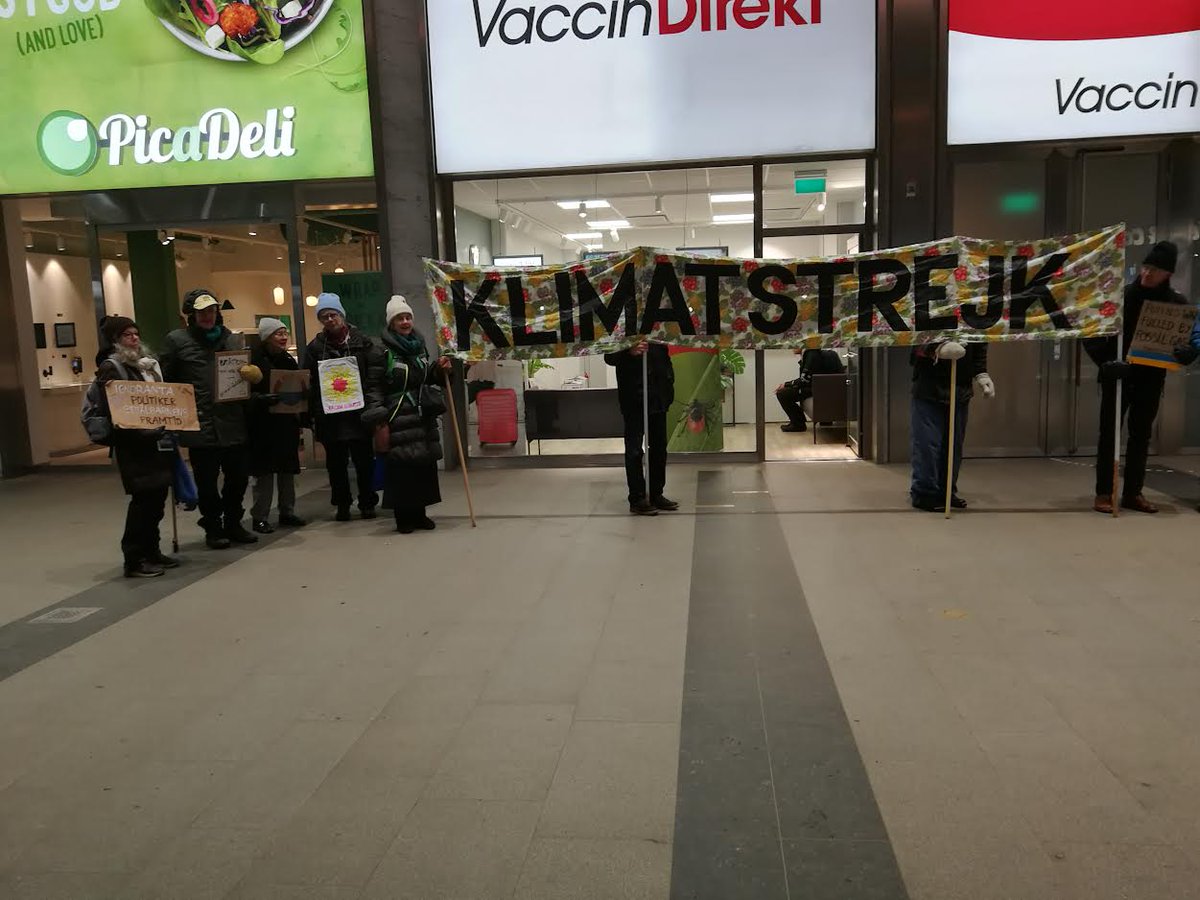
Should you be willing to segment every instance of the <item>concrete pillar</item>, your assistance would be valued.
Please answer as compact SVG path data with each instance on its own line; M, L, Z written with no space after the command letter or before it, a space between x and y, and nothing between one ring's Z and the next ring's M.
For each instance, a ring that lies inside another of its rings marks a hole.
M172 246L163 247L155 231L131 231L127 237L135 317L144 340L153 349L159 349L166 334L179 326L178 314L181 300L178 289L174 250Z

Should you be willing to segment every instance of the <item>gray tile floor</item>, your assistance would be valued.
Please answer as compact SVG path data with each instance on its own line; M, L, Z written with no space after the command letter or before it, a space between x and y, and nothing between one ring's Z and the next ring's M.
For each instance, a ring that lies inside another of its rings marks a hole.
M1200 898L1200 610L1196 459L1179 458L1150 478L1167 507L1160 516L1107 519L1088 512L1088 466L1060 461L967 462L961 486L973 509L949 521L905 510L905 470L846 462L671 469L671 492L685 503L681 514L646 521L625 516L620 470L480 471L475 482L480 528L470 529L458 480L446 477L438 532L404 537L377 523L320 523L215 565L190 517L182 530L189 567L146 585L120 580L115 550L123 503L115 472L61 470L0 484L0 541L7 562L0 600L0 659L24 655L0 685L0 897L79 900L263 898L838 898L1144 900ZM103 608L79 626L23 624L56 604ZM694 749L730 745L714 782L691 773ZM318 472L307 475L307 512L326 514ZM746 737L763 728L772 748L768 766ZM758 707L746 702L744 672L756 672ZM736 891L726 892L725 861L737 869Z

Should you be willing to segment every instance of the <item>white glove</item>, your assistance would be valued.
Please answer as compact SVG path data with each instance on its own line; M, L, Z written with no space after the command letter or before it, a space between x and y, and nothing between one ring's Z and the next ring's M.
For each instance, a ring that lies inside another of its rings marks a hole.
M966 349L962 344L951 341L940 344L935 354L939 359L950 360L961 360L966 354Z
M992 399L995 395L995 386L993 381L988 373L982 373L974 377L974 383L980 390L986 399Z

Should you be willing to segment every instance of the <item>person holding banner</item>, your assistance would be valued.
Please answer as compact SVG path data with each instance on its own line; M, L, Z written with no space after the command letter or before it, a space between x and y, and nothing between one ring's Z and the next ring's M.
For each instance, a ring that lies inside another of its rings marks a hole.
M112 447L125 491L130 497L121 543L125 576L131 578L147 578L164 575L164 569L177 567L179 562L161 552L159 525L164 516L169 491L174 475L175 443L161 428L152 430L114 429L112 433ZM110 381L133 381L162 382L163 378L159 363L141 342L139 328L133 320L120 316L106 317L102 334L111 352L96 372L96 382L102 390Z
M674 400L674 372L667 345L644 341L628 349L605 355L605 362L616 369L619 403L624 422L625 463L630 514L654 517L660 511L673 511L679 509L679 503L664 497L667 457L667 413ZM649 486L643 469L644 458L643 439L648 433L649 457Z
M387 327L382 336L383 351L375 355L368 379L368 398L363 420L377 432L374 448L385 456L386 474L384 505L392 507L397 533L410 534L415 530L434 530L437 524L427 515L427 508L441 502L437 465L443 454L437 418L446 411L441 390L436 384L451 366L450 357L431 359L424 337L414 327L413 310L404 297L397 295L391 298L386 308Z
M268 520L277 484L278 490L279 525L285 527L303 527L308 523L295 514L295 478L300 472L299 455L301 436L301 415L277 413L271 408L280 402L279 395L271 393L271 373L276 370L298 371L300 366L288 351L291 336L288 327L278 319L267 317L259 322L260 344L252 356L252 362L263 374L263 379L252 387L252 406L249 420L251 472L255 477L251 515L252 529L261 534L270 534L275 530Z
M188 326L167 334L160 360L165 381L194 385L200 431L183 433L180 441L188 450L199 496L200 524L206 535L206 544L211 549L228 549L233 542L247 545L256 543L259 539L242 525L245 495L249 482L249 468L246 400L218 401L217 353L241 349L241 338L223 325L217 299L208 290L198 289L186 294L182 308ZM253 371L249 367L241 373L245 381L253 380Z
M988 349L985 343L944 342L921 345L912 351L913 382L911 412L911 453L912 475L910 493L913 508L933 512L945 512L946 480L949 468L948 443L952 445L953 465L951 488L951 507L959 510L968 505L958 494L957 485L968 418L969 403L977 386L988 400L995 396L995 386L988 372ZM953 441L949 441L951 391L956 399ZM951 385L952 363L957 360L956 381Z
M375 519L378 499L374 486L374 454L370 429L361 418L365 402L345 411L325 413L320 374L321 362L343 358L358 371L360 380L366 381L372 355L379 351L377 345L358 329L347 322L345 310L337 294L321 293L315 312L323 330L315 336L306 349L305 363L310 372L310 405L316 439L323 445L336 521L350 521L352 498L348 469L352 460L356 473L358 508L363 519Z
M1157 513L1159 508L1144 497L1143 492L1150 442L1165 383L1165 369L1153 366L1133 365L1126 361L1144 304L1148 301L1186 305L1186 299L1171 288L1170 279L1176 268L1178 250L1172 242L1162 241L1155 244L1144 259L1137 279L1125 288L1122 343L1115 337L1084 340L1083 347L1098 368L1101 387L1101 403L1095 485L1094 510L1109 515L1113 514L1115 444L1117 439L1117 393L1121 384L1121 419L1129 418L1121 508L1149 514Z

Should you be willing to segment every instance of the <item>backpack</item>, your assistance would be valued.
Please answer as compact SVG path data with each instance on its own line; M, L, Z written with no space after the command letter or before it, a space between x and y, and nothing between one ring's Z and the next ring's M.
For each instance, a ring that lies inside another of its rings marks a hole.
M80 419L89 439L93 443L104 446L112 446L114 431L104 386L99 381L97 376L88 387L82 402ZM116 368L119 380L128 380L127 375L122 366L113 360L108 361Z

